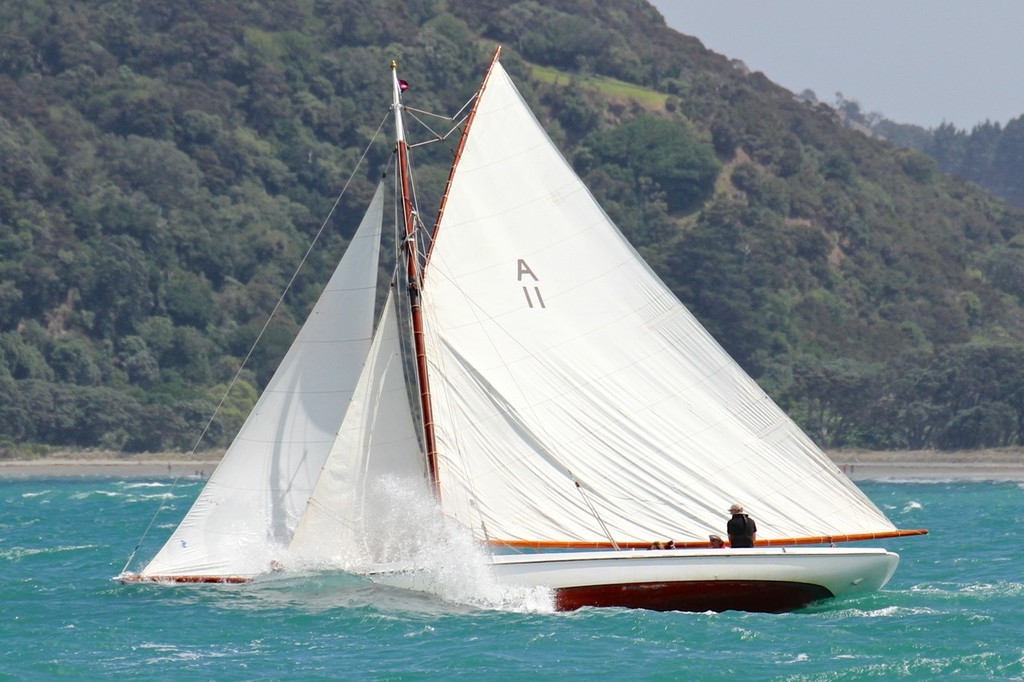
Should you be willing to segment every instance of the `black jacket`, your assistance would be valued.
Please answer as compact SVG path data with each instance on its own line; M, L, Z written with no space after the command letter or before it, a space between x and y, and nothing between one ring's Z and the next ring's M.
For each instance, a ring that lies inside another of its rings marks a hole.
M733 548L754 547L753 539L757 529L756 524L753 519L744 513L735 513L727 524L727 532L730 538L730 543Z

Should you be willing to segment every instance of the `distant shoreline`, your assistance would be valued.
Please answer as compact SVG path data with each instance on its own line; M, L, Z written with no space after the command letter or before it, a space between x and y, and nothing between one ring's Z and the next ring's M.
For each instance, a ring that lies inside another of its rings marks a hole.
M849 450L828 452L831 458L853 481L870 480L921 480L925 481L956 480L1024 481L1024 448L1002 448L968 451L869 451Z
M954 452L922 451L835 451L828 454L833 460L853 481L876 480L939 481L943 480L1002 481L1024 481L1024 448ZM89 477L174 479L184 477L208 478L219 463L220 453L203 453L191 456L178 453L150 453L139 455L121 455L117 453L57 453L29 459L0 459L0 479Z
M218 464L218 460L149 460L139 459L125 460L45 458L30 460L0 460L0 479L47 478L159 478L173 479L190 477L205 478L210 476Z
M1024 482L1024 464L979 462L949 463L919 462L902 462L884 463L880 462L862 463L836 462L851 480L857 481L874 480L923 481L1013 481Z

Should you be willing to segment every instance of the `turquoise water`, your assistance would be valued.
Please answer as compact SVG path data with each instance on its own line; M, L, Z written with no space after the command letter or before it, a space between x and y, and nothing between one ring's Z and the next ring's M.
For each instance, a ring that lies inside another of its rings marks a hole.
M150 557L200 490L200 482L188 482L173 489L161 480L0 480L0 679L103 678L159 680L340 679L350 680L723 679L842 680L879 679L1024 679L1024 551L1019 532L1024 520L1024 488L1015 483L864 483L861 487L901 528L929 527L931 535L887 542L903 559L895 577L883 591L868 597L822 603L795 614L698 614L596 609L554 614L527 602L483 609L471 596L460 602L381 588L341 574L294 576L242 586L121 585L114 580L163 498L170 503L140 548L139 559Z

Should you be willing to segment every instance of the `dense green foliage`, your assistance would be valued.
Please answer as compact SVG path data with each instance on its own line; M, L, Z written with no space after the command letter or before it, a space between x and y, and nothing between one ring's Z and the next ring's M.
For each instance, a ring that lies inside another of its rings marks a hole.
M975 126L969 133L958 130L950 124L943 125L932 132L922 150L935 158L940 168L948 173L973 180L996 195L1018 206L1024 206L1024 184L1020 183L1021 172L1024 167L1024 115L1008 122L1005 126L989 122Z
M902 147L923 152L933 158L939 169L950 175L973 181L988 191L1014 205L1024 207L1024 186L1019 179L1024 171L1024 114L1011 120L1005 126L989 121L975 125L970 131L957 129L954 125L945 123L934 129L926 129L916 125L896 123L877 113L865 114L856 101L839 98L838 106L847 124L861 127Z
M1024 443L1024 362L1024 214L971 185L945 177L932 159L843 128L832 109L804 101L667 28L655 9L640 0L375 0L183 0L179 2L10 0L0 5L0 441L136 450L191 448L389 107L389 61L400 59L409 103L419 110L454 113L471 97L495 42L505 43L504 63L601 203L679 296L725 346L824 446L973 447ZM392 153L386 134L372 146L332 220L207 436L207 445L226 444L269 377L341 252ZM415 151L423 195L442 187L451 143Z

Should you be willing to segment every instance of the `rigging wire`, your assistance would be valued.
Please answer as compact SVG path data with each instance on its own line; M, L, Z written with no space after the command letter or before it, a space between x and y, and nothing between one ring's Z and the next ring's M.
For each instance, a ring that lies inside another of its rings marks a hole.
M297 279L299 274L328 225L369 152L391 115L387 114L378 126L341 189L334 202L279 297L276 303L246 355L243 359L189 453L194 455L217 417L270 324L282 306L285 298ZM121 573L125 574L156 520L167 504L168 495L162 498L160 504L147 525L137 543L130 553ZM172 481L170 493L173 493L181 478L180 474Z
M413 144L406 144L410 149L416 147L443 141L450 137L453 133L461 128L466 118L463 113L477 97L475 93L470 99L466 101L460 109L453 116L442 115L427 111L410 107L403 104L402 109L414 120L430 132L434 139L428 140ZM420 114L453 123L452 127L447 132L442 135L437 133L425 122L415 114Z
M436 133L422 121L414 116L410 117L420 123L434 135L434 139L407 145L408 149L411 149L426 145L432 144L446 140L457 130L459 130L464 122L464 120L457 121L449 131L443 135L440 135Z
M576 487L594 516L602 528L606 536L609 540L612 546L618 552L620 548L601 517L589 498L580 482L573 475L573 479Z

